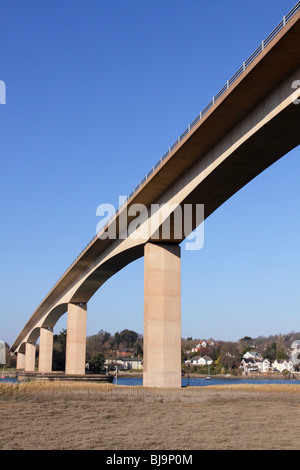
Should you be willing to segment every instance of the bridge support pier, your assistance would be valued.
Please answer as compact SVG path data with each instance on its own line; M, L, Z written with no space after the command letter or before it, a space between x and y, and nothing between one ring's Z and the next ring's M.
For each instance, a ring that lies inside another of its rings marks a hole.
M43 326L40 330L40 336L39 359L39 372L47 373L52 371L52 367L53 345L53 328L43 328Z
M25 369L25 354L20 352L18 352L17 355L17 359L16 368L19 370Z
M86 348L86 335L87 313L87 304L75 304L69 303L68 306L67 329L66 348L66 359L65 374L72 374L80 375L85 374Z
M181 270L180 247L176 245L147 243L145 246L144 257L144 334L143 386L154 387L166 388L181 387Z
M28 341L25 346L25 370L26 372L30 372L35 371L35 365L36 349L36 345L33 343L29 343Z

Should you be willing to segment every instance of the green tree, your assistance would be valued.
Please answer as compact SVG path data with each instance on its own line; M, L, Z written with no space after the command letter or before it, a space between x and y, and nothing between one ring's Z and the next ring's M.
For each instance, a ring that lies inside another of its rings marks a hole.
M52 367L54 371L64 371L65 369L66 344L66 336L67 332L64 328L58 335L54 335L53 338L53 365Z
M273 361L276 359L276 353L277 349L276 346L276 342L272 342L271 345L268 346L263 353L263 358L268 360Z
M66 329L62 329L58 335L54 335L53 340L53 341L58 343L63 349L66 349L66 339L67 331Z
M278 349L277 351L276 349L276 359L279 360L283 359L287 359L288 357L287 353L283 350L282 349Z
M138 333L132 330L124 329L126 330L121 331L120 336L121 340L121 344L122 342L126 348L133 348L135 343L138 339Z
M104 367L104 357L102 353L97 353L89 362L89 369L94 373L98 373L102 371Z
M240 348L241 346L242 355L251 350L253 343L253 341L251 337L249 336L245 336L239 340Z
M111 339L111 347L114 348L118 348L121 342L121 337L119 332L116 332L112 338Z
M245 344L249 346L250 346L250 345L252 342L252 338L249 336L244 336L244 337L239 340L239 341L245 345Z
M100 330L98 334L100 336L102 343L103 344L104 344L111 338L111 334L110 333L103 330Z

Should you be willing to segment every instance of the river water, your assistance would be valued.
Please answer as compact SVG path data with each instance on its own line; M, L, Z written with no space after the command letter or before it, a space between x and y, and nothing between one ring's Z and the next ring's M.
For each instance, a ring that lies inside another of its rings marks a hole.
M222 378L212 378L208 380L204 378L189 378L189 380L186 378L182 378L182 387L188 386L200 386L219 385L252 384L295 384L300 385L300 380L284 379L250 379ZM142 386L143 382L142 378L125 378L117 377L117 385L136 386ZM114 378L113 384L116 384L116 379Z
M0 384L5 383L16 383L18 382L16 378L12 378L8 377L9 378L0 378Z
M204 378L189 378L189 380L186 378L182 378L182 387L188 386L197 386L222 385L250 384L293 384L300 385L300 380L286 379L247 379L225 378L212 378L208 380ZM112 383L116 385L131 386L143 386L143 378L131 378L117 377L117 381L115 377ZM0 383L18 383L18 380L15 378L1 378Z

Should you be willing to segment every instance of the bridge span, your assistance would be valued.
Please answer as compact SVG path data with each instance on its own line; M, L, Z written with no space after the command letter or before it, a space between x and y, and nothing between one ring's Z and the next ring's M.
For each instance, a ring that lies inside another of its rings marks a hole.
M220 91L152 169L100 232L95 236L49 292L29 319L12 346L10 351L17 355L17 368L32 372L35 367L36 343L40 337L39 354L39 372L52 372L53 328L60 317L67 312L66 374L84 374L85 366L87 303L95 292L111 277L134 260L144 256L144 363L143 386L168 387L181 387L181 342L180 243L208 217L241 188L300 143L300 25L300 1L295 6ZM188 210L192 209L189 227L184 227L184 216ZM196 210L199 204L204 206L203 218L198 218ZM161 217L151 208L163 206L165 211ZM144 208L136 225L137 207ZM164 230L165 224L171 228L169 232ZM179 208L181 217L176 216Z

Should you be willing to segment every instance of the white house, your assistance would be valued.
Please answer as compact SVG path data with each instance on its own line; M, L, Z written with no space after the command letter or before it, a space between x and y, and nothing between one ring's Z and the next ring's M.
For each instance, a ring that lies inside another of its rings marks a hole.
M194 356L191 360L191 364L196 365L203 365L202 357L200 356Z
M126 369L143 369L142 362L143 361L139 358L131 358L126 357L119 359L123 364L123 368Z
M252 371L258 371L258 366L255 360L256 359L249 357L251 358L244 358L242 359L240 368L242 368L245 372Z
M201 342L200 340L196 347L192 348L192 352L198 352L200 348L212 347L216 346L216 343L212 340L207 340L209 341L202 340Z
M204 341L200 341L197 345L196 347L192 348L192 352L197 352L200 348L207 347L207 343Z
M268 372L271 366L270 361L267 359L264 360L256 359L252 357L243 357L240 367L246 372L250 371L255 372L261 372L263 373Z
M125 369L123 370L134 369L143 369L142 361L140 358L136 358L124 357L123 358L113 359L109 359L105 360L105 365L113 364L118 366L119 369Z
M264 373L269 372L271 365L270 361L267 359L264 360L259 362L257 362L258 368L259 371Z
M280 372L287 370L290 372L294 372L294 365L292 361L290 360L275 360L272 365L273 369Z
M189 362L194 365L209 365L213 363L213 361L210 357L206 356L200 357L202 356L194 356ZM188 362L187 360L186 363Z
M249 351L243 355L243 358L247 359L251 358L256 359L262 359L261 355L256 351Z

